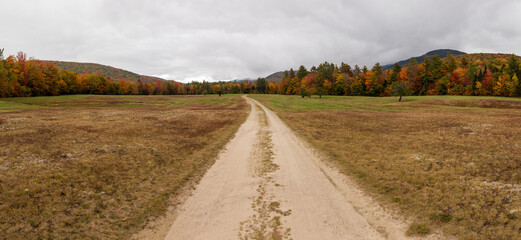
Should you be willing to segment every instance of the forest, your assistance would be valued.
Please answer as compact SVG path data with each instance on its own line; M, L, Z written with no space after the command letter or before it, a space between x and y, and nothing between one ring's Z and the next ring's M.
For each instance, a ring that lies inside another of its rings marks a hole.
M286 72L278 84L269 83L267 93L309 95L313 94L322 95L377 96L388 96L392 94L393 83L402 83L411 95L455 95L504 96L517 97L521 96L521 87L518 77L521 73L519 57L505 54L468 54L455 57L449 54L446 58L442 59L435 55L431 58L427 58L419 65L414 58L404 67L397 63L390 70L383 70L381 65L377 62L370 70L365 66L361 68L356 65L352 67L348 64L343 63L339 66L326 62L322 63L317 67L313 66L309 71L302 65L296 72L292 69Z
M352 66L343 62L339 65L325 62L308 69L302 65L296 70L285 71L280 81L268 81L264 78L259 78L255 81L209 82L193 82L184 84L174 81L157 81L153 83L123 79L113 79L100 74L82 74L60 69L51 62L29 58L21 51L15 56L11 55L4 59L2 49L0 49L0 97L53 96L71 94L132 95L174 95L255 93L310 96L316 95L381 96L395 95L393 89L399 87L404 89L400 95L441 95L498 96L521 97L521 85L518 78L521 74L521 66L519 57L512 54L468 54L456 56L448 55L444 58L440 58L436 55L431 58L426 58L424 62L419 63L413 58L405 67L397 63L390 69L384 71L378 62L370 69L366 67Z

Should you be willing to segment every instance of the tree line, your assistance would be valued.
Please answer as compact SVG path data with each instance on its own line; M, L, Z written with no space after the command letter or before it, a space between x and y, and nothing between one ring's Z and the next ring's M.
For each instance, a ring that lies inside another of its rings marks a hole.
M128 81L124 79L114 79L108 78L100 74L83 74L79 75L74 72L59 69L51 62L32 59L28 59L26 53L20 52L15 56L11 55L4 59L3 54L3 49L0 49L0 97L54 96L58 95L75 94L127 95L160 95L211 94L240 93L257 93L255 82L220 82L212 83L205 81L185 84L173 81L157 81L154 83L145 83L140 80L136 81Z
M301 65L297 71L289 69L277 83L260 77L256 81L226 82L193 82L185 84L173 81L157 81L153 83L136 82L123 79L112 79L99 74L85 74L79 75L73 72L59 69L50 62L45 62L34 59L27 59L26 53L20 52L15 56L3 57L3 49L0 49L0 97L51 96L69 94L145 95L216 94L240 94L249 93L299 95L303 96L320 95L382 96L412 94L417 95L468 95L521 97L521 85L518 78L521 74L521 65L518 57L514 55L498 54L469 54L455 57L449 54L446 58L441 59L437 56L426 58L422 64L413 59L404 67L397 63L390 69L384 70L378 62L370 70L364 65L361 69L357 64L353 67L345 62L338 65L326 62L313 66L309 70Z
M60 70L50 62L45 62L34 59L27 59L26 53L20 52L15 56L10 56L5 59L3 57L3 49L0 49L0 97L52 96L70 94L94 94L117 95L142 94L184 94L184 89L181 83L170 81L159 81L153 84L149 83L127 81L123 79L115 81L100 74L87 74L79 75L73 72L64 70Z
M277 94L310 96L311 94L322 95L377 96L401 95L393 92L409 93L415 95L455 95L498 96L521 97L521 85L518 78L521 74L521 65L518 57L514 55L498 54L473 54L453 56L449 53L447 57L442 59L435 55L431 58L426 57L423 63L419 63L413 58L405 67L397 63L390 69L384 70L378 62L370 70L364 65L361 69L357 64L353 67L345 63L341 63L340 66L325 62L317 67L313 66L309 71L302 65L296 72L292 69L286 71L278 84L268 83L267 93Z

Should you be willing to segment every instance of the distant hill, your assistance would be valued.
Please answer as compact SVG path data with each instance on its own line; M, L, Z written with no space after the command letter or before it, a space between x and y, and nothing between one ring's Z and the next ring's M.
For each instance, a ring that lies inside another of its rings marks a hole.
M109 66L93 63L70 62L58 61L45 61L47 62L51 62L60 69L69 71L74 72L80 75L83 74L101 74L106 77L112 79L116 81L123 79L130 81L137 82L140 78L143 83L153 83L159 81L165 81L165 79L160 78L151 76L141 75L125 70L116 68Z
M258 79L249 78L245 78L243 79L235 79L230 81L233 82L239 82L237 83L246 82L253 82L257 80Z
M421 56L414 57L418 63L423 63L427 55L431 59L434 55L438 55L441 59L446 57L448 53L450 53L454 56L463 55L467 54L467 53L456 50L446 49L437 49L439 50L434 50L427 53ZM280 71L272 74L266 77L267 82L273 82L278 83L284 74L284 71ZM406 66L413 57L410 58L405 60L403 60L398 62L401 66ZM383 70L391 69L393 67L394 63L390 64L389 64L382 66Z
M278 71L280 72L276 72L266 77L265 77L268 83L269 82L279 82L283 75L284 75L284 71Z
M435 55L438 55L438 57L442 58L446 57L448 53L450 53L454 56L462 55L466 54L465 52L457 51L458 50L444 49L437 49L439 50L434 50L427 53L421 56L416 57L412 57L408 59L400 61L398 61L399 64L403 66L407 65L412 58L415 58L418 63L420 63L424 62L426 56L430 58L431 58ZM381 67L385 70L390 69L393 67L394 63L390 64L388 64Z

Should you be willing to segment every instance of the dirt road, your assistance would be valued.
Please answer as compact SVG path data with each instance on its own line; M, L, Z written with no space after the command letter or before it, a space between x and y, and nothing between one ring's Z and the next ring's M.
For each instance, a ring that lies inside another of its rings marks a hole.
M177 209L175 220L165 239L357 239L406 239L404 234L408 224L394 218L359 190L344 176L322 162L319 157L306 143L302 141L272 112L254 100L246 98L252 108L250 115L215 163L208 171L190 197Z

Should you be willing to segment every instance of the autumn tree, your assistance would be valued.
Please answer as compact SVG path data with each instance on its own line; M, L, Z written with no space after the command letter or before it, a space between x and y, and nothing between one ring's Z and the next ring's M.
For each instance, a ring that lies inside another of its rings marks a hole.
M300 86L301 80L296 77L294 77L287 80L287 82L288 82L285 95L294 95L298 93Z
M482 82L478 84L477 89L478 96L479 95L490 95L492 91L493 81L492 77L492 73L490 70L486 70L484 74Z
M467 67L469 63L469 61L466 55L463 55L461 58L461 66L463 67Z
M215 93L219 95L219 98L224 92L223 86L220 84L215 84L213 87L214 94Z
M159 81L156 81L153 92L154 95L158 95L163 93L163 87L164 89L163 82L158 80Z
M335 85L335 94L338 95L344 95L346 91L346 87L347 87L342 74L338 74L336 78Z
M277 86L272 82L271 81L268 85L268 89L270 94L276 94L277 92Z
M288 88L290 81L290 79L288 71L285 71L279 83L279 93L282 94L287 94Z
M16 72L17 72L19 76L18 79L21 86L26 87L27 87L28 81L29 81L28 76L27 68L26 64L27 58L26 54L22 52L18 52L17 56L16 57Z
M402 67L402 68L399 74L398 75L398 81L407 82L408 82L407 68Z
M355 96L360 96L364 95L364 84L362 80L358 77L357 77L351 86L351 94Z
M19 85L18 81L15 80L17 79L13 79L14 74L10 74L9 68L6 60L3 59L3 49L0 49L0 97L8 97L17 96L18 92Z
M493 87L493 91L494 95L499 96L508 96L508 91L507 87L509 84L507 83L511 81L511 80L508 74L503 74L499 76Z
M436 90L438 95L446 95L448 92L448 87L449 81L448 77L445 76L436 83Z
M139 95L149 95L149 92L147 87L146 84L141 81L141 79L139 79L137 84L138 92Z
M384 83L382 74L383 72L381 65L378 63L376 63L371 70L367 72L366 83L367 91L368 95L373 96L380 96L384 91L385 86Z
M32 96L46 96L49 91L49 87L44 76L42 66L38 62L32 61L27 61L25 65L25 69L26 69L24 78L25 86L30 89Z
M325 80L323 85L324 91L325 89L325 94L323 95L333 95L334 93L334 87L333 82L329 81L330 80Z
M240 86L237 82L236 84L231 84L231 93L235 94L239 94L240 92ZM266 88L268 88L267 85ZM267 89L266 91L268 91Z

